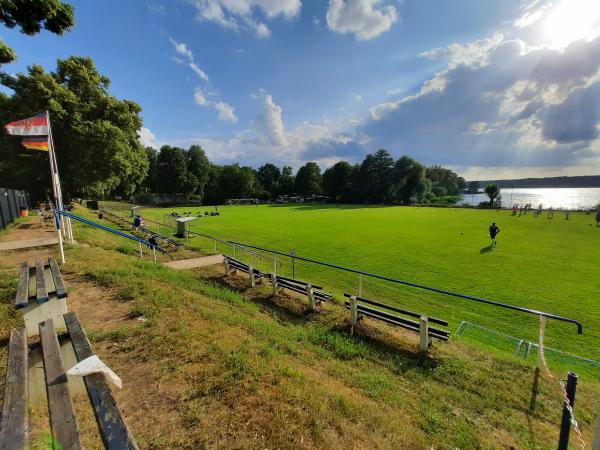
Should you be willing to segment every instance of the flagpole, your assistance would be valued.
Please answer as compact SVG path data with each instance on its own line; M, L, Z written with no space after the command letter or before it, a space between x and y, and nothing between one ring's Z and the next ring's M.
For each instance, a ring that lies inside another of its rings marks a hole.
M49 150L51 157L51 167L53 165L51 172L53 184L55 188L55 193L58 209L62 211L64 210L64 206L62 196L62 191L60 181L56 156L52 134L50 117L48 110L46 112L48 124ZM73 239L71 223L69 218L64 219L63 233L69 238L71 244L73 243Z

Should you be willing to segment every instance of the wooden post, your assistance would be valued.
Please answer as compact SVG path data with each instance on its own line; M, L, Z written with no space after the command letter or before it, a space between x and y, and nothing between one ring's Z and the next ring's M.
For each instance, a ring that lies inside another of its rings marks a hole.
M350 321L351 327L353 327L357 324L358 320L357 299L358 298L354 296L350 296L350 310L351 316Z
M428 328L428 318L425 316L420 316L420 340L419 351L426 354L430 345L431 341L429 337Z
M316 305L315 304L315 298L312 286L309 282L306 286L307 295L309 304L309 310L314 311Z
M250 265L249 268L249 272L251 287L254 288L255 286L255 276L253 266Z

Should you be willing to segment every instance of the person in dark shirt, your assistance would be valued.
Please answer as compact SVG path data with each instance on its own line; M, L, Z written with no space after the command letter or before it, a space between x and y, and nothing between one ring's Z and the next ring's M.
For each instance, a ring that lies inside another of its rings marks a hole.
M496 246L497 242L496 240L496 236L500 231L500 230L496 225L495 223L491 223L493 224L489 227L489 231L490 237L492 241L492 246Z

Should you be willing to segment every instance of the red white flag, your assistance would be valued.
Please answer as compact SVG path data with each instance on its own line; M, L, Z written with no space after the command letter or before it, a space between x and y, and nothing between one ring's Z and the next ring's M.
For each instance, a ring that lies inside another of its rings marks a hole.
M48 118L45 112L33 117L12 122L6 125L5 127L9 135L32 136L41 136L49 134Z

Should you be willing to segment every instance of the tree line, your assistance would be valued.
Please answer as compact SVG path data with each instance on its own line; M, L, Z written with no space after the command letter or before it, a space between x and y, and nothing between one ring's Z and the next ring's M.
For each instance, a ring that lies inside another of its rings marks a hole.
M335 202L379 204L383 203L398 204L420 203L442 198L447 201L459 195L465 189L465 180L451 170L438 166L426 167L409 156L403 156L396 161L387 150L381 149L375 153L367 155L361 163L353 164L346 161L340 161L324 171L314 162L307 162L294 173L291 166L278 167L269 162L256 169L238 164L220 165L211 163L200 146L192 145L188 150L165 145L159 150L150 147L146 148L148 163L148 173L142 184L142 191L173 195L178 194L189 195L191 199L209 204L218 204L232 198L255 198L266 201L276 199L281 196L299 195L306 198L324 196Z

